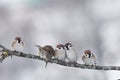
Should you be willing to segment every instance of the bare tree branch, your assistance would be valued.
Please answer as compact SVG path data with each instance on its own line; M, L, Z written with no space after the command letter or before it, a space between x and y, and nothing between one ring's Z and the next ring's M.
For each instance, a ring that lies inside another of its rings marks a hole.
M95 65L97 66L87 65L76 63L72 63L61 61L57 59L53 59L48 62L53 63L54 63L65 66L76 68L86 69L99 70L120 70L120 67L118 66L101 66ZM12 51L8 49L1 45L0 44L0 48L4 49L2 51L2 53L0 57L0 62L1 62L6 58L12 55L14 56L26 58L39 60L46 61L44 58L40 58L40 57L36 55L28 54L21 52L16 51Z
M7 49L5 47L0 44L0 48L5 49Z

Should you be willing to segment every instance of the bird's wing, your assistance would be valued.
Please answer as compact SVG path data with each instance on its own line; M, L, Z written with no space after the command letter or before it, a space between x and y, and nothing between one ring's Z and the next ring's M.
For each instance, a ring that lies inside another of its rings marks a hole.
M50 54L52 56L56 55L55 54L55 50L50 46L46 46L42 48L44 49L44 50L48 52L48 54Z
M12 48L14 48L16 41L13 41L12 44Z
M54 57L57 57L58 53L58 50L56 48L55 51Z
M96 55L92 53L93 58L96 60Z
M21 42L23 46L25 45L23 41Z
M84 62L85 57L86 56L82 55L82 59Z

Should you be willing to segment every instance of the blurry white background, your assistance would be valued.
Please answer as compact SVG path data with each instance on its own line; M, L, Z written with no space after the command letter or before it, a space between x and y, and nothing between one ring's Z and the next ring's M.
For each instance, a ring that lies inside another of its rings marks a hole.
M25 43L25 50L24 52L33 54L37 54L38 51L36 47L34 47L35 44L44 45L49 44L55 47L57 44L62 43L70 42L73 44L76 51L79 57L78 63L83 63L81 60L81 56L84 50L87 49L91 49L97 56L97 64L100 65L115 65L120 66L120 58L119 54L120 46L120 0L99 0L101 1L95 0L0 0L0 43L10 49L11 49L11 43L14 39L17 36L21 36L23 39ZM9 58L5 59L1 65L0 63L0 80L113 80L120 79L120 72L118 71L106 71L88 70L73 68L66 67L55 64L51 64L49 63L47 68L44 68L45 63L42 61L28 59L16 57L11 58L13 59Z

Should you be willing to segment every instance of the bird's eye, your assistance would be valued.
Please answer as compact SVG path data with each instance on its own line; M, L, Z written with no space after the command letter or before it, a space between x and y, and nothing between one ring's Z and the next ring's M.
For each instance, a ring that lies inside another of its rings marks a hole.
M89 55L86 54L85 56L87 57Z
M60 47L59 49L61 49Z
M69 47L72 47L70 44Z

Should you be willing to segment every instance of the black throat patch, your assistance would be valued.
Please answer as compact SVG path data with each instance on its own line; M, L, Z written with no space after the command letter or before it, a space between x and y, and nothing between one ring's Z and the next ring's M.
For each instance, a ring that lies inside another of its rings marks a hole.
M87 54L89 55L88 59L89 58L93 55L91 54Z
M20 43L20 41L22 40L18 39L18 43Z
M69 46L66 46L67 50L71 50L67 47Z

